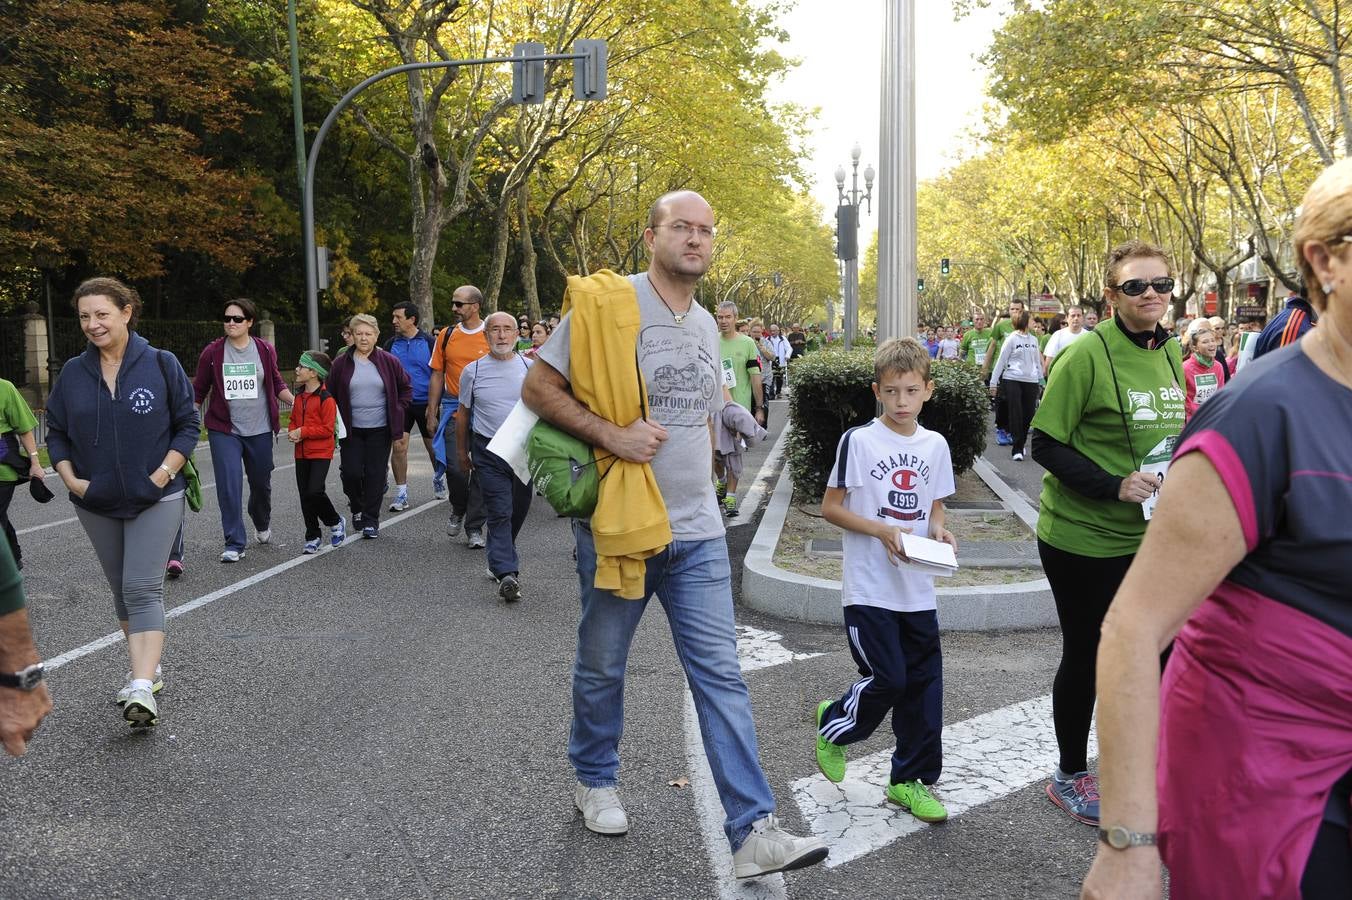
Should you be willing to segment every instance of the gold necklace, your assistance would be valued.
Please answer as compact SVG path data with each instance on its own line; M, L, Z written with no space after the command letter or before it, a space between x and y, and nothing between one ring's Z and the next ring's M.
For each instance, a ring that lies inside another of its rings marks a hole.
M651 276L644 274L649 282L650 286L672 315L674 322L678 325L682 325L686 317L690 314L690 309L682 314L677 314L651 280Z

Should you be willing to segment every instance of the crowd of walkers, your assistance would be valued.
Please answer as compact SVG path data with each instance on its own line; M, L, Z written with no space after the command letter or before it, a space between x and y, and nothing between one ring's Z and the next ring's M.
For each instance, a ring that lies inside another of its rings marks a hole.
M942 661L933 575L914 556L957 547L942 502L956 489L946 440L917 421L934 390L931 360L966 360L990 386L999 444L1045 468L1036 539L1063 638L1051 698L1058 757L1044 791L1057 809L1098 830L1099 848L1083 889L1085 897L1158 896L1163 861L1173 897L1346 897L1352 894L1352 611L1345 576L1352 531L1352 213L1352 160L1327 168L1306 194L1292 237L1306 288L1264 329L1237 330L1208 317L1162 324L1173 303L1175 263L1162 248L1137 240L1114 247L1105 261L1102 309L1073 305L1050 331L1017 298L992 327L979 312L968 325L882 343L874 358L879 417L842 435L821 510L845 532L842 598L849 648L862 678L815 708L816 763L831 783L846 777L846 747L870 736L890 713L897 742L885 798L926 823L942 822ZM116 279L91 278L73 296L87 350L67 363L47 402L48 450L108 581L117 620L127 639L131 671L114 698L133 727L157 724L164 628L163 581L198 483L190 462L203 425L211 451L226 564L244 558L247 512L258 544L272 540L272 441L288 403L287 439L294 447L306 555L345 543L348 521L326 494L325 477L336 452L353 533L376 540L393 473L395 513L410 506L407 449L416 424L433 465L432 495L449 499L448 533L486 551L487 572L508 604L522 597L516 541L531 504L531 483L490 442L520 409L598 450L595 508L572 522L581 603L568 756L578 776L572 799L588 830L615 835L630 828L617 784L627 648L651 597L661 603L692 692L738 878L820 863L827 845L784 830L760 762L748 694L738 668L724 519L735 515L741 452L766 435L767 402L784 390L790 361L831 336L741 317L731 301L710 313L693 300L714 240L713 211L700 195L680 190L654 202L643 238L652 260L647 273L570 278L562 318L534 322L499 311L482 316L483 294L470 284L453 292L454 324L433 335L421 330L416 306L400 304L384 346L375 317L352 316L339 353L303 352L287 385L272 345L250 333L257 312L247 299L224 304L222 337L203 349L194 376L135 332L140 298ZM31 420L1 385L0 518L18 482L41 481ZM0 641L18 642L14 593L20 548L7 518L0 553ZM2 736L15 753L50 704L31 665L11 675L29 702L30 726ZM1097 703L1102 780L1092 770L1089 744Z

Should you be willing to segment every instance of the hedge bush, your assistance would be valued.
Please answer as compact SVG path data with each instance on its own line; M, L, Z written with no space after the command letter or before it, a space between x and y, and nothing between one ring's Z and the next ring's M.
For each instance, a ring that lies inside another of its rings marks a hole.
M809 354L793 362L790 372L790 434L785 445L789 470L796 494L801 498L819 499L823 493L841 435L849 428L866 423L876 415L876 402L871 389L874 374L872 349L832 350ZM920 412L920 424L943 435L948 440L955 473L969 469L984 449L986 440L986 415L990 407L989 394L976 367L961 361L935 361L931 369L936 391Z

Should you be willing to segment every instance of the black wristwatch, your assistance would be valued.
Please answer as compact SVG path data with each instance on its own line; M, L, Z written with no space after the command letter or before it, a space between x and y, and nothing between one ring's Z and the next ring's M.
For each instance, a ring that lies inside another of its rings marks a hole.
M1098 831L1100 841L1117 850L1125 850L1133 847L1157 845L1157 835L1153 833L1145 833L1133 832L1122 826L1116 825L1106 829L1100 827Z
M16 672L0 672L0 686L26 691L33 691L45 678L45 666L41 661L28 666Z

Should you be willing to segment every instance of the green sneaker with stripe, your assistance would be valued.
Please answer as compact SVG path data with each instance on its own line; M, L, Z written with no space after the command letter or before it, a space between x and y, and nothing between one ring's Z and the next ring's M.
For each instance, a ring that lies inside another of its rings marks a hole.
M889 785L886 792L887 800L906 809L919 820L928 823L944 822L948 816L946 808L933 796L928 787L918 780L914 780Z
M819 768L828 781L839 784L845 776L847 763L844 749L822 737L820 731L823 716L825 712L831 705L833 701L829 700L824 700L819 703L816 716L817 733L816 738L816 758Z

